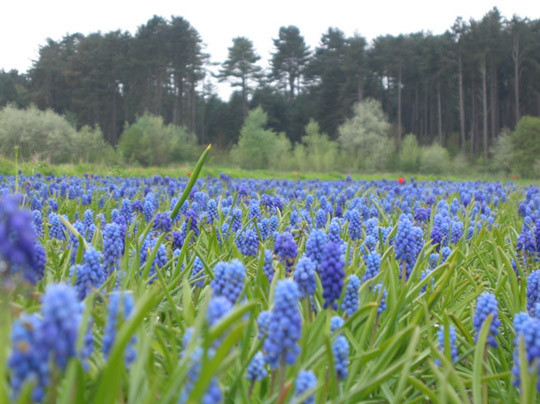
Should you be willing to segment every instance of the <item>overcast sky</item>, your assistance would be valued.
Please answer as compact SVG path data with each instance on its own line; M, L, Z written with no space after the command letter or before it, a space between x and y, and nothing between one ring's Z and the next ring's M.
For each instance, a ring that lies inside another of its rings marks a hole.
M330 26L339 28L348 36L358 33L369 40L379 35L430 31L436 34L443 32L451 26L457 16L479 19L494 6L498 7L504 17L510 18L514 14L535 19L540 17L540 0L502 0L496 1L474 0L372 0L368 1L356 0L271 0L267 1L247 0L218 0L214 1L194 0L152 0L148 1L100 0L87 1L61 0L6 0L2 6L2 17L0 21L0 69L26 71L37 57L39 48L48 37L58 40L67 34L78 32L83 34L120 30L135 33L138 26L143 24L155 14L167 18L172 15L185 17L200 34L213 62L223 62L227 56L227 48L231 45L233 37L244 36L252 40L256 50L262 58L261 63L265 67L273 46L272 37L276 39L280 26L296 25L312 50L317 46L321 36ZM228 96L227 85L223 84L219 91L222 96Z

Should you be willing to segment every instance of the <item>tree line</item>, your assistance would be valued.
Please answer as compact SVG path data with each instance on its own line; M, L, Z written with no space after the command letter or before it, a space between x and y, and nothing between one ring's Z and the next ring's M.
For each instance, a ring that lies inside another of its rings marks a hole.
M437 35L427 32L380 36L369 42L359 35L348 37L338 28L330 28L322 34L319 45L313 50L307 44L296 26L281 27L273 41L274 47L267 70L260 66L261 59L249 38L239 37L233 39L227 59L218 65L218 73L211 73L213 62L205 52L200 34L185 18L172 16L169 20L156 15L134 33L118 32L67 35L60 40L49 39L40 48L38 58L27 73L0 71L0 106L10 103L23 107L33 104L42 109L50 109L64 116L78 128L85 126L99 127L108 143L116 145L124 128L146 113L161 117L164 123L182 126L195 135L200 143L212 142L226 149L237 143L240 130L249 111L260 105L268 116L267 125L272 131L285 133L291 142L298 143L305 134L305 126L313 118L332 141L339 137L338 128L353 115L353 105L368 98L378 99L391 124L390 132L399 150L405 134L413 133L421 145L437 142L455 153L461 151L473 161L479 158L486 162L502 128L513 129L523 115L540 116L540 21L516 17L505 19L495 7L478 20L457 18L445 33ZM212 75L237 89L227 101L220 99L210 79Z

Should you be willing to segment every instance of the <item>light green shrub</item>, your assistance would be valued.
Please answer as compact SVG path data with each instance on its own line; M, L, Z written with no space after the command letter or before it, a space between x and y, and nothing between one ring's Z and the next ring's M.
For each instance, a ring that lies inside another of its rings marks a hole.
M7 157L13 156L15 147L19 147L19 157L23 160L34 159L48 161L52 163L66 163L71 161L76 131L63 117L49 110L41 111L34 107L26 109L18 109L12 106L8 106L0 110L0 153Z
M73 144L72 162L77 163L119 163L120 157L113 147L105 141L102 133L99 127L94 129L88 126L85 126L75 133Z
M306 126L306 136L302 137L302 142L305 144L306 162L305 170L309 171L326 172L335 169L337 157L338 157L338 144L335 142L330 140L326 133L321 133L318 123L311 119Z
M272 151L272 155L270 159L270 167L277 170L281 171L291 169L293 168L292 157L292 146L290 141L287 137L285 133L279 133L276 137Z
M390 157L394 149L394 145L388 134L390 125L378 101L371 99L367 99L363 102L353 106L353 117L344 122L338 129L339 133L339 141L344 152L352 156L356 168L373 171L385 169L388 165Z
M503 171L507 173L511 172L512 166L512 156L513 150L511 132L507 129L503 129L499 135L496 142L495 146L493 150L493 164L496 171Z
M511 159L513 167L518 171L521 176L528 177L532 175L533 166L535 162L540 154L540 118L528 116L524 116L520 120L511 136L512 159Z
M421 159L421 150L418 144L417 137L413 134L409 134L404 137L402 144L401 150L399 154L399 158L401 170L408 172L417 172L420 167Z
M158 166L167 164L173 162L192 160L196 151L196 138L183 127L172 125L164 125L162 117L145 114L137 119L132 125L127 126L121 136L119 144L119 150L127 161L141 164L145 166L152 165Z
M422 148L421 161L421 171L426 174L445 174L449 173L450 167L450 159L448 151L443 147L438 144L434 144L427 147Z
M276 147L284 148L284 141L278 146L278 138L275 132L264 128L267 122L267 115L260 106L254 110L250 111L241 129L238 143L231 151L231 156L234 162L240 165L240 167L248 169L261 169L270 167L272 160L276 158Z

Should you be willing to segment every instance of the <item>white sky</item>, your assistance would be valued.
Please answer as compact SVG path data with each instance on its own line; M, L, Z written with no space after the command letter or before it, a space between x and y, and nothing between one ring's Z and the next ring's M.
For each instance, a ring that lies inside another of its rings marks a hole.
M252 40L258 54L262 57L261 65L265 66L273 49L272 37L276 39L280 26L296 25L312 50L318 45L322 34L331 26L339 28L348 36L358 33L370 40L379 35L417 32L421 30L442 33L451 26L457 16L479 19L493 7L497 6L504 17L509 18L514 14L535 19L540 18L540 0L498 0L494 1L478 0L373 0L367 1L355 0L269 0L265 1L249 0L152 0L148 1L102 0L85 1L63 0L6 0L1 8L0 29L0 68L5 70L16 69L23 72L30 68L33 60L37 59L39 46L45 44L47 36L57 41L67 34L78 32L85 34L98 31L106 32L118 29L135 33L138 26L143 24L155 14L167 18L172 15L185 17L199 33L213 62L223 62L234 37L245 36ZM222 97L227 97L231 93L226 83L220 85L219 92Z

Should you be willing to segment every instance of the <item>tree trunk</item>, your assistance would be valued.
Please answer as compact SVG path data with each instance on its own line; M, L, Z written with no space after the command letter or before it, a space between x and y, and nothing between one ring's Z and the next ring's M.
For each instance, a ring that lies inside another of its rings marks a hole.
M413 124L414 132L418 134L420 137L420 133L419 112L419 95L418 84L416 84L415 91L415 98L413 106Z
M155 84L156 88L155 87L156 92L155 107L155 114L159 116L161 116L162 106L162 85L159 72L156 75L156 80Z
M359 75L357 91L357 95L358 103L362 103L363 101L363 96L364 88L363 77L360 73Z
M442 115L441 96L440 81L437 81L437 99L438 119L438 133L439 143L442 147L443 146L442 125Z
M180 108L180 101L179 99L181 95L180 94L178 83L178 76L174 75L174 94L173 112L172 121L173 125L177 125L179 124Z
M476 98L476 83L473 79L473 82L471 96L471 118L470 122L471 126L470 151L471 161L475 160L474 159L475 153L476 131L477 127Z
M398 74L398 135L397 140L398 152L401 148L402 125L402 107L401 103L402 89L402 70L400 66Z
M459 98L460 120L460 129L461 145L462 153L465 154L466 146L466 137L465 133L466 129L465 114L465 104L464 99L463 80L463 76L462 57L460 53L458 60L458 70L459 68L458 74Z
M191 132L195 133L196 112L196 96L195 87L195 83L194 81L191 85L191 103L192 101L191 109Z
M488 111L487 88L487 80L486 61L486 57L487 56L483 55L480 64L480 68L482 79L482 90L483 122L483 150L484 164L487 163L488 157L488 150L489 146L488 141Z
M491 108L490 106L491 118L491 144L495 144L495 140L498 134L498 102L497 79L497 67L493 59L491 63L490 92L490 100Z
M424 137L427 138L429 137L428 128L428 121L429 117L428 104L429 106L428 99L428 94L427 89L424 89L424 96L423 117L423 129Z
M115 145L116 144L117 136L117 89L115 88L113 93L112 124L110 140L109 140L111 144Z
M243 77L242 80L242 99L243 105L242 103L243 113L244 122L247 116L247 85L245 77Z
M516 126L520 118L520 110L519 93L520 71L520 59L521 59L519 51L519 46L520 44L519 39L519 35L515 34L513 42L512 56L514 63L514 99L515 121Z
M289 75L289 101L290 103L293 99L295 94L295 81L296 79L293 75Z

